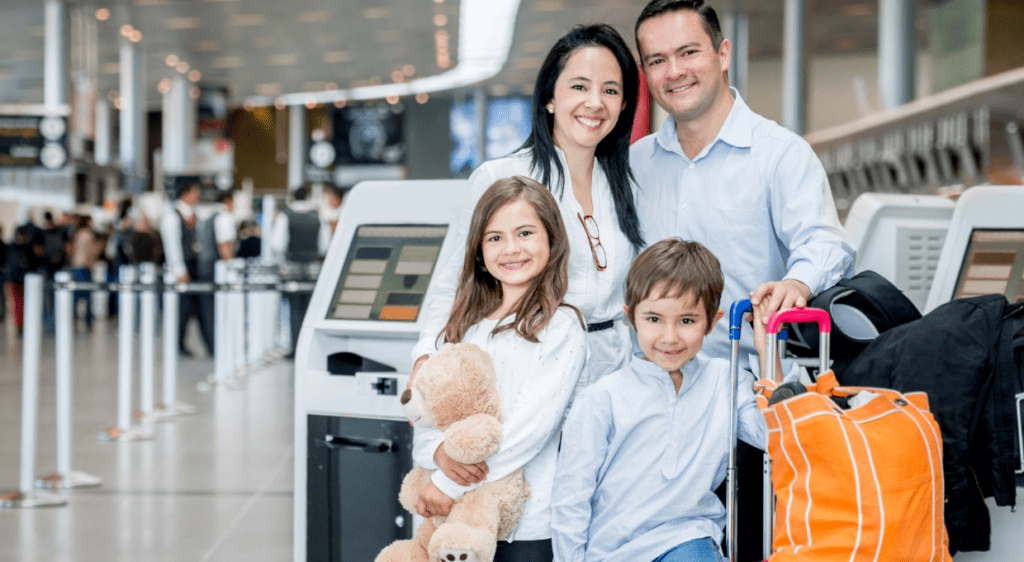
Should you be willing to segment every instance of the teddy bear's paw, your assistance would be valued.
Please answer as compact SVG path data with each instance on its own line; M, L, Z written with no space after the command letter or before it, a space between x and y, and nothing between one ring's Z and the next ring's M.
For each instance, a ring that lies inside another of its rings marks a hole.
M442 549L439 554L438 562L480 562L478 556L473 551L458 549Z

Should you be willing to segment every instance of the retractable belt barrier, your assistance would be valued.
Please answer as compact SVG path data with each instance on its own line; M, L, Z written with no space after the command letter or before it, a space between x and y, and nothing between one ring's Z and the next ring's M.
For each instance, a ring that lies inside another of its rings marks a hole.
M214 323L220 333L215 346L215 372L199 384L200 389L232 390L240 388L249 367L279 359L285 352L278 348L278 327L285 325L281 317L281 295L285 293L312 293L320 264L274 264L237 260L217 262L215 281L178 281L171 272L161 274L155 265L121 266L118 281L75 281L67 271L57 272L50 282L33 273L26 276L23 358L21 473L18 490L0 494L0 508L26 508L66 504L66 498L42 492L36 488L64 489L101 485L101 478L73 470L71 449L74 310L73 293L82 291L119 293L117 421L115 427L97 434L99 441L126 441L154 438L145 424L196 413L194 406L177 402L179 300L183 294L212 294L221 305L215 309ZM55 336L57 472L35 479L36 433L38 411L39 369L43 292L55 292ZM162 404L155 404L155 348L158 294L162 294L163 321ZM132 386L136 328L136 302L139 308L140 409L132 415Z

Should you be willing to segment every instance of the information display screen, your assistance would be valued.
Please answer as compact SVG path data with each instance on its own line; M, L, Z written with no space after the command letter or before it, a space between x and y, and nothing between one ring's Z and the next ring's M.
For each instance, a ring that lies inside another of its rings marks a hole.
M954 298L961 298L989 294L1004 294L1010 303L1024 302L1024 230L974 229L972 233L958 278Z
M350 320L416 322L448 229L448 225L362 225L356 228L327 319Z

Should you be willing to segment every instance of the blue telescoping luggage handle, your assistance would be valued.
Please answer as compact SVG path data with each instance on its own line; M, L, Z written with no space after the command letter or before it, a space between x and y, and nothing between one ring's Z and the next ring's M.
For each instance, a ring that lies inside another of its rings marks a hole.
M750 299L744 299L733 302L730 313L729 340L740 340L741 328L744 315L752 312L752 307ZM783 329L778 332L778 340L788 340L788 331Z

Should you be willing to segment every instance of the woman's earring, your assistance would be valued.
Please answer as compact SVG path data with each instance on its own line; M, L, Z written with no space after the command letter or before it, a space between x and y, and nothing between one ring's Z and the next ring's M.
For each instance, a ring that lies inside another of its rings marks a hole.
M552 106L548 106L547 109L547 110L549 114L553 114L554 111Z

